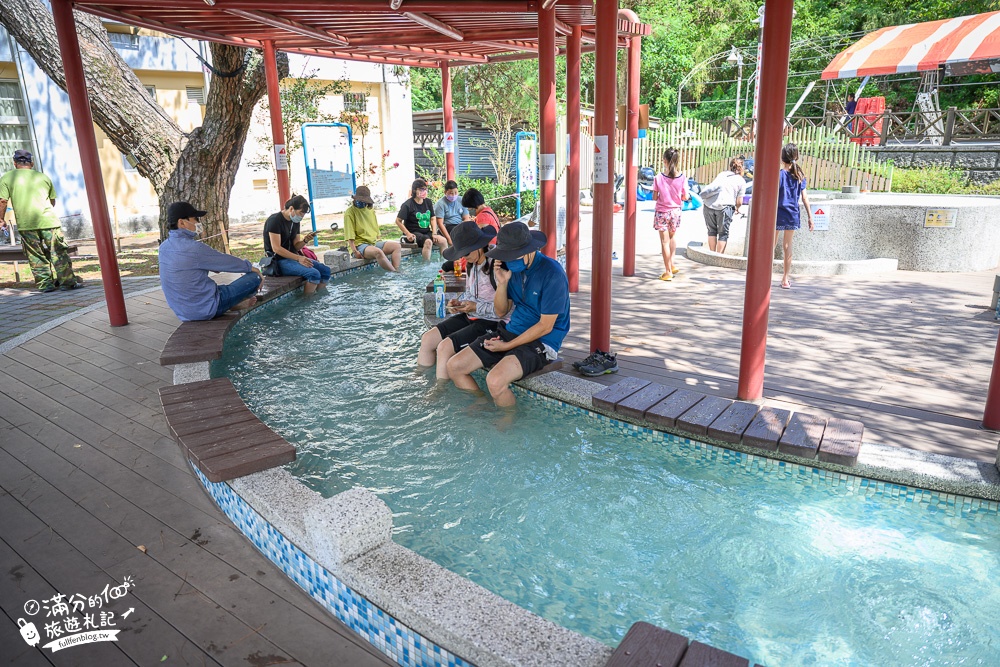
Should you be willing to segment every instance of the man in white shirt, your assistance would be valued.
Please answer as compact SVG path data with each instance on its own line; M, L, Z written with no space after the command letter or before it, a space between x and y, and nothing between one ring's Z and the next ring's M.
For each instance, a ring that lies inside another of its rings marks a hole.
M708 235L708 245L710 250L724 255L728 239L730 226L735 213L739 211L747 185L743 175L743 160L737 157L730 160L728 171L721 172L710 185L702 190L709 190L718 187L718 196L710 203L705 203L703 209Z

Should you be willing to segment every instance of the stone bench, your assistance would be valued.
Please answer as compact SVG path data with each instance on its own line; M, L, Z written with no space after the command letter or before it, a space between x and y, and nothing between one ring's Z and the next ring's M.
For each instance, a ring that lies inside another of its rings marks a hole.
M766 407L762 408L752 403L727 399L629 377L593 395L592 404L596 408L635 420L643 420L655 426L697 439L703 437L765 451L777 451L799 457L847 466L856 465L865 429L861 422L836 418L826 419L813 415Z
M244 311L232 311L212 320L181 323L165 344L159 359L160 365L172 365L211 361L221 357L225 338L231 328L245 313ZM303 278L293 276L269 277L264 278L261 289L257 296L258 304L271 300L297 288L304 282Z
M657 627L645 622L638 622L632 625L625 637L614 652L604 667L688 667L749 667L749 661L741 657L696 641L689 642L686 637Z
M158 391L167 423L176 441L184 453L211 482L221 482L282 465L295 460L296 449L259 420L247 407L228 378L214 379L164 387Z

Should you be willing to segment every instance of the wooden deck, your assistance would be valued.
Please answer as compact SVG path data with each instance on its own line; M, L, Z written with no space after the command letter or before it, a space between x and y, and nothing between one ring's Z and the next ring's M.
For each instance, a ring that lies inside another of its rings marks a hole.
M172 369L158 365L159 351L178 323L158 292L127 299L130 326L111 329L106 310L97 310L60 325L0 358L0 565L7 576L0 578L0 644L3 658L15 665L231 665L243 667L284 664L365 666L393 664L332 617L249 545L203 491L171 436L161 412L156 389L172 383ZM107 584L118 585L129 574L137 586L110 608L119 614L132 606L136 611L125 620L118 617L119 641L64 649L54 654L26 646L18 634L16 620L24 616L23 603L57 593L95 595Z
M878 277L794 277L792 291L773 289L765 382L766 406L859 421L865 425L865 440L988 462L996 461L999 434L979 428L999 326L988 309L994 273L942 274L902 272ZM613 284L612 348L618 355L620 373L593 379L609 385L628 375L732 399L736 397L744 285L743 272L678 260L683 272L671 283L656 280L663 267L658 257L638 256L636 277L624 278L616 266ZM571 363L589 355L589 273L581 272L581 291L572 297L572 328L559 354Z

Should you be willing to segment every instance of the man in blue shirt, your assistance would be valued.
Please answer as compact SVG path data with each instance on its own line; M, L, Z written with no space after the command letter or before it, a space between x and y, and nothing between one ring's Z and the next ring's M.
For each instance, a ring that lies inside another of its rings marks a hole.
M483 335L450 359L447 365L449 376L460 389L474 391L479 388L471 374L476 369L493 366L487 375L487 386L497 406L508 407L515 405L515 397L509 387L510 383L538 371L555 359L570 325L570 304L567 275L558 262L538 252L546 244L546 235L538 231L531 231L524 223L514 222L501 227L495 248L486 254L497 261L494 272L497 285L494 306L497 317L511 316L507 324L500 323L497 333Z
M444 196L437 201L434 207L434 215L437 220L437 227L452 246L451 233L461 222L472 219L468 211L462 204L458 195L458 184L453 180L448 180L444 186Z
M241 309L249 308L256 303L255 295L262 281L259 270L248 261L219 252L198 241L201 225L197 220L207 213L197 209L188 202L175 202L168 207L169 236L159 247L159 271L162 288L168 304L181 321L210 320L235 307ZM219 285L208 277L209 271L248 274L227 285Z

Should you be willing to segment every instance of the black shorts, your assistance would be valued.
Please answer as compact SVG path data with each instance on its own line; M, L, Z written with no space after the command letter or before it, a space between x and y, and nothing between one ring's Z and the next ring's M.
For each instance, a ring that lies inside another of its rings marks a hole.
M426 233L410 231L409 233L413 234L416 237L414 242L418 247L422 247L428 240L433 240L429 229Z
M436 325L443 339L450 339L456 353L480 337L488 335L492 337L496 335L497 322L483 319L471 319L466 313L460 313L448 318Z
M514 339L518 336L508 331L501 322L496 333L481 336L468 346L482 362L485 369L494 366L504 358L512 355L516 357L520 363L522 370L522 378L539 371L549 362L545 352L544 346L539 339L505 352L495 352L485 349L482 344L485 340L499 336L503 341L508 342Z

